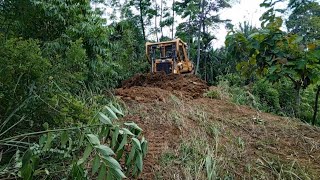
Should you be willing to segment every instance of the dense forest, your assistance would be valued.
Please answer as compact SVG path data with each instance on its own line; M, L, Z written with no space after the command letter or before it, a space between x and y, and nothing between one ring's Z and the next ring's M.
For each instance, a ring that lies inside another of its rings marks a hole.
M220 12L240 2L225 0L129 0L123 1L105 0L4 0L0 2L0 167L0 179L102 179L121 179L127 177L133 180L141 175L147 155L148 141L144 136L147 127L142 127L125 116L134 113L130 107L116 96L115 89L120 87L123 81L139 73L147 73L151 70L145 54L145 42L158 42L180 38L189 45L188 54L195 66L195 74L213 88L206 92L205 97L229 101L237 105L246 105L258 111L299 120L309 126L319 126L320 62L320 3L312 0L263 0L260 5L266 11L260 18L261 26L255 27L245 18L241 24L231 24L230 20L220 18ZM224 25L228 31L223 48L215 48L214 44L216 29ZM207 158L203 166L213 168L216 164ZM287 2L286 9L277 9L276 5L281 2ZM207 170L207 179L216 179L218 175L214 175Z

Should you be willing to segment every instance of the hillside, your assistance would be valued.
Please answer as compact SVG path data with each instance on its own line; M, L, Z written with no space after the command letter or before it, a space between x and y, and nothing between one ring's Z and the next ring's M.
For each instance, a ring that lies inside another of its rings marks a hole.
M234 104L225 100L211 99L203 96L209 87L201 80L193 76L178 76L174 75L166 76L162 74L154 75L138 75L124 82L122 88L116 89L117 96L123 100L129 110L129 115L123 120L136 122L144 131L146 138L149 142L149 151L145 160L144 171L140 179L206 179L209 171L213 177L243 179L243 178L274 179L315 179L320 176L320 129L300 122L296 120L261 112L251 108ZM212 163L209 168L205 161L206 158L211 159Z

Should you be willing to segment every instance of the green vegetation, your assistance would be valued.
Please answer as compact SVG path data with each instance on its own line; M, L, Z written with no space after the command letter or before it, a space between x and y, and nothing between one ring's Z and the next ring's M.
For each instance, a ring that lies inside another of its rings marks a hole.
M111 96L107 97L104 93L119 85L120 81L129 77L136 73L145 71L147 64L143 58L144 42L139 30L130 19L106 26L106 21L101 16L103 12L90 6L91 1L52 1L19 0L15 1L1 1L0 6L0 62L0 155L0 178L42 179L53 179L57 178L88 179L96 175L100 180L106 177L113 179L121 179L125 177L136 177L142 172L143 160L146 154L147 142L143 137L140 128L135 124L131 122L122 125L116 122L119 116L124 116L124 112L120 108L118 101ZM122 160L126 164L119 165Z
M218 85L220 81L227 81L228 92L232 94L232 100L239 104L246 104L266 112L271 112L282 115L300 118L302 120L311 124L319 125L317 114L319 101L319 79L320 65L319 67L320 52L318 35L316 30L319 24L317 10L320 6L318 2L310 1L304 1L300 4L294 1L290 1L287 9L275 9L274 6L277 3L270 0L265 0L260 6L268 9L260 18L262 22L261 28L255 28L249 25L246 21L238 28L231 27L229 34L227 35L225 43L226 47L218 50L213 50L214 57L208 65L217 71L210 70L202 73L207 79L214 84ZM279 13L290 11L289 19L281 19ZM285 20L288 31L281 30ZM310 9L307 14L303 14L303 9ZM219 78L210 78L217 74ZM208 76L206 73L214 74Z
M216 86L205 94L207 100L228 100L241 105L248 105L261 111L292 117L313 125L320 125L318 111L320 88L320 34L319 3L311 0L289 0L286 9L275 9L275 4L279 1L266 0L260 5L268 10L261 17L261 27L253 27L246 20L237 27L218 17L222 10L230 7L236 2L224 0L161 1L142 0L114 1L91 0L87 1L71 0L5 0L0 2L0 178L46 179L109 179L136 178L143 172L143 161L146 156L148 140L144 138L140 127L125 116L131 113L131 109L124 109L126 105L112 94L122 81L138 73L147 73L150 68L145 56L145 41L170 40L177 36L189 44L188 54L196 66L196 74L211 85ZM205 132L197 132L179 144L177 152L168 152L163 155L162 161L164 169L168 169L173 164L180 164L185 178L201 179L232 178L239 176L232 158L243 158L248 138L227 132L222 123L213 124L209 121L212 116L201 107L191 107L172 95L173 107L167 115L165 107L161 117L169 119L180 128L185 128L188 118L196 121ZM279 178L309 178L308 170L293 161L285 161L268 153L264 158L255 158L259 165L253 168L252 161L244 161L248 167L239 172L255 178L267 178L270 173ZM225 40L225 47L214 49L211 42L216 38L213 32L219 24L225 24L229 32ZM227 149L219 138L226 140L234 150L222 152ZM256 117L255 122L260 125L264 125L264 120ZM104 7L112 9L112 13L106 14ZM288 19L282 18L282 13L288 13ZM240 127L244 124L229 123L233 126ZM263 147L270 142L262 141ZM146 116L152 112L147 112L142 116Z
M122 110L110 104L98 114L99 118L92 119L86 126L55 129L49 129L48 123L43 125L46 130L42 131L27 133L0 139L0 144L23 149L27 149L23 152L17 150L6 165L2 166L1 177L11 177L27 179L39 178L41 179L45 178L68 177L72 179L85 179L98 173L98 180L107 177L113 179L121 179L125 177L138 176L142 171L143 159L146 155L147 149L147 141L141 135L142 129L132 122L124 123L125 127L121 127L112 121L117 121L119 115L123 115ZM120 159L125 162L125 170L119 165ZM38 142L27 141L23 139L38 138ZM91 169L89 175L86 166L90 165Z

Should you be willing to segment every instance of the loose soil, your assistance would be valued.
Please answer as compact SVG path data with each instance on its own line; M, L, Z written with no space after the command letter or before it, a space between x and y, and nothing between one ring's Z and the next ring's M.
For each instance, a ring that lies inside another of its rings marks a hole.
M144 131L144 135L149 142L149 150L144 163L144 170L139 179L196 179L186 173L184 164L175 160L167 167L161 163L163 155L169 152L178 160L181 144L186 143L197 136L207 141L207 146L211 148L215 147L215 139L208 129L216 126L219 130L219 147L216 154L220 159L219 175L227 172L237 179L251 179L255 178L262 179L277 179L276 171L286 172L286 166L300 177L299 171L308 175L302 179L309 177L316 180L320 175L320 129L304 124L297 120L261 112L249 107L237 105L226 100L211 99L203 96L208 89L207 84L193 75L141 74L123 82L122 87L116 90L116 95L123 100L128 107L129 114L123 121L135 121ZM253 171L247 171L249 164ZM204 175L197 179L205 179Z
M208 87L206 83L202 80L198 78L194 75L177 75L173 74L167 75L163 72L160 73L139 74L127 80L122 83L122 88L117 89L116 92L117 95L125 97L134 99L140 101L154 101L154 99L164 100L163 96L164 97L168 97L168 93L171 93L180 97L189 99L201 97L205 91L207 91Z

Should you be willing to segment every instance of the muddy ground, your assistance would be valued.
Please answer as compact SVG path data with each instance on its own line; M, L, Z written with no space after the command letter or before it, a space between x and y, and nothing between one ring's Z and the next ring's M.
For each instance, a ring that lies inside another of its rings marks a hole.
M180 75L150 74L142 74L123 82L122 87L116 90L116 95L123 100L128 108L128 114L124 120L136 122L144 131L144 135L149 142L149 151L144 163L144 170L139 179L205 179L207 175L205 158L210 157L214 160L215 165L212 171L216 178L251 179L316 179L320 177L320 129L290 118L260 112L254 109L244 106L240 106L223 99L212 99L202 96L208 89L207 84L193 75L184 76Z

